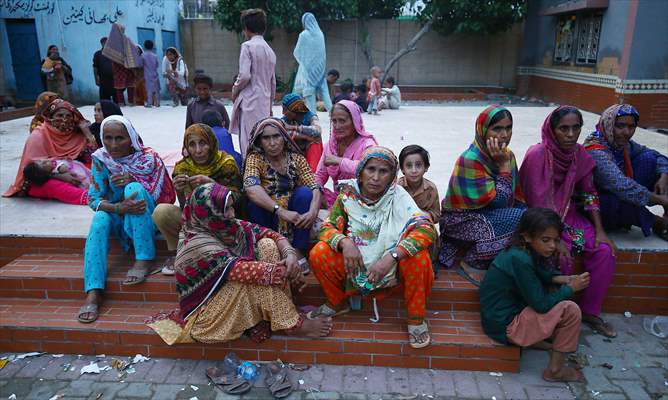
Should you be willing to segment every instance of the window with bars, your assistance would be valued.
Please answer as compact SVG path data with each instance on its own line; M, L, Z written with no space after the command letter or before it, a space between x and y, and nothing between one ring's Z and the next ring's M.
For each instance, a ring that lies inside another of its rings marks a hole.
M576 15L567 15L560 17L556 29L554 57L554 62L559 64L595 65L597 61L598 49L602 19L602 15L598 14L578 14Z

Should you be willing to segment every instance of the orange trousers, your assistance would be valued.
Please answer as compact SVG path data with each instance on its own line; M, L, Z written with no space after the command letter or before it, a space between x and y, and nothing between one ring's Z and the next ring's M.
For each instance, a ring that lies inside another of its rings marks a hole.
M415 256L400 260L398 267L398 276L400 283L396 290L403 288L404 298L407 307L408 323L414 325L421 324L424 320L426 309L426 302L434 281L434 277L429 250L425 249L419 252ZM328 305L334 309L340 309L343 302L349 297L359 292L355 290L345 291L345 285L347 278L342 253L332 250L327 243L320 241L311 251L309 257L310 266L321 285L327 298ZM384 291L377 298L388 292Z

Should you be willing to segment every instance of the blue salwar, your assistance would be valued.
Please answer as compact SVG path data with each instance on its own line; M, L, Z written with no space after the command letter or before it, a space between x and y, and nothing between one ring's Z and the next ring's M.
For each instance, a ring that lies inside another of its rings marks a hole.
M597 150L590 152L597 162L597 168L595 172L595 181L599 189L600 208L601 218L606 229L612 229L627 228L631 226L637 226L641 228L645 236L651 235L651 229L656 219L655 215L646 207L650 192L654 192L654 187L661 174L668 172L668 160L659 153L631 141L630 146L630 159L633 172L633 178L629 178L622 175L623 159L618 161L618 169L615 171L609 158L605 158ZM628 179L632 179L639 188L634 190L634 184L627 189L625 183Z
M105 288L107 257L109 246L109 240L112 235L120 241L124 251L128 251L132 240L136 260L147 261L155 259L155 246L154 237L156 229L151 217L156 205L152 195L139 183L133 182L122 188L117 187L110 183L110 171L98 160L94 158L92 173L93 181L89 190L89 205L93 210L97 210L101 201L118 203L136 192L135 200L144 200L147 208L143 214L130 214L120 215L99 210L95 212L86 241L84 253L84 281L85 291Z
M231 155L235 160L241 171L243 172L243 161L240 153L235 150L234 147L231 135L226 128L218 126L212 128L216 137L217 137L219 145L219 150Z
M309 211L314 192L306 186L300 186L295 188L293 193L290 198L288 204L288 210L303 214ZM249 202L248 209L249 209L250 221L273 230L278 230L278 216L271 211L268 211L260 207L253 202ZM304 255L308 251L310 235L310 229L304 229L294 228L292 232L292 238L291 243L294 248L300 250Z

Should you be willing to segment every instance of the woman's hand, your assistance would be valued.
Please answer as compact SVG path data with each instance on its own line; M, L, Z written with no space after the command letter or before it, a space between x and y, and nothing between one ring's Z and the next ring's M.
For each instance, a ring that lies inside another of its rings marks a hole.
M82 119L82 120L78 122L77 126L83 131L87 129L89 129L90 125L91 125L89 121L85 119Z
M656 183L654 187L654 192L659 195L668 195L668 173L662 173Z
M510 171L510 164L511 154L506 144L500 144L498 138L489 138L486 142L487 146L490 156L494 161L497 165L501 171Z
M176 175L173 179L173 184L176 191L179 192L183 193L189 184L189 177L186 175L180 174L182 175Z
M63 172L65 173L60 173L54 176L55 178L68 183L74 186L78 186L81 184L81 180L73 174L70 172Z
M133 193L121 202L119 208L119 215L128 214L143 214L146 210L146 202L142 199L138 200L134 200L137 194L137 192Z
M340 245L342 249L342 253L344 258L344 265L347 273L351 275L355 273L360 269L364 268L364 264L363 259L361 253L357 247L351 239L347 238L341 240Z
M189 182L191 186L193 189L199 186L209 183L216 183L213 179L208 176L204 175L196 175L189 178Z
M368 269L367 280L374 284L380 281L389 271L395 262L394 258L389 255L385 255L385 256L381 258Z
M299 213L285 209L281 207L277 212L279 219L286 221L294 225L298 222L300 215Z
M127 173L119 173L121 174L117 174L111 175L110 180L111 178L111 183L115 186L119 188L123 188L128 184L134 181L134 179L131 174Z
M291 281L293 281L297 278L302 275L301 269L298 262L296 255L290 252L284 260L282 260L285 264L287 268L286 273L286 278Z
M317 210L313 212L309 211L303 214L300 214L295 225L297 228L302 229L308 229L312 227L318 215Z
M603 243L607 243L610 247L612 250L614 255L614 253L615 247L613 243L608 237L606 233L602 229L600 230L597 229L596 232L595 247L598 248L599 244Z
M589 272L584 272L583 274L572 276L572 278L567 285L575 292L581 291L589 286L590 281L590 277Z
M572 255L570 251L563 242L560 242L558 246L557 250L560 260L563 256L567 261L569 265L573 263Z
M327 166L333 166L340 165L342 158L334 155L329 154L325 156L324 164Z

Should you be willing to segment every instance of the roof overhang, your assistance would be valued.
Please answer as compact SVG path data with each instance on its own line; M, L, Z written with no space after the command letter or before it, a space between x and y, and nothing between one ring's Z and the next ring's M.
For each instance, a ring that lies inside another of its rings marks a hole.
M552 6L543 8L539 11L539 15L544 16L552 16L567 13L571 13L604 9L608 8L609 4L609 0L568 0Z

